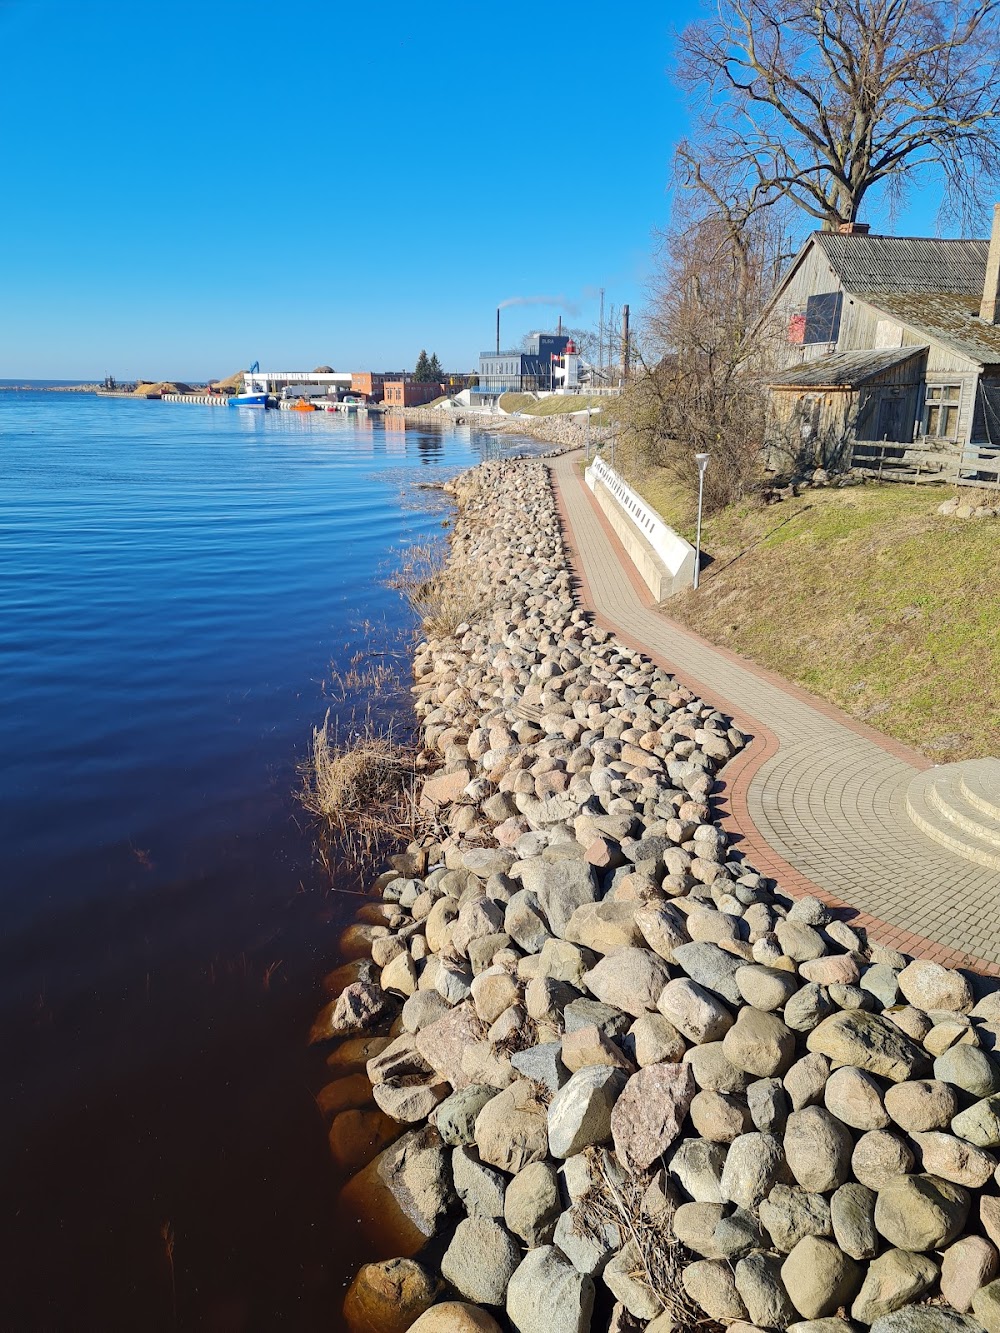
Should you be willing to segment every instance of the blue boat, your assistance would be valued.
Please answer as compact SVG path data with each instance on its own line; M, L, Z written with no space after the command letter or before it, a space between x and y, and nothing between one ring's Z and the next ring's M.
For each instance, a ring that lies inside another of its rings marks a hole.
M244 381L244 390L229 397L229 407L255 407L266 408L270 405L268 400L270 396L266 391L260 391L256 389L253 376L259 372L259 362L255 361L250 368Z

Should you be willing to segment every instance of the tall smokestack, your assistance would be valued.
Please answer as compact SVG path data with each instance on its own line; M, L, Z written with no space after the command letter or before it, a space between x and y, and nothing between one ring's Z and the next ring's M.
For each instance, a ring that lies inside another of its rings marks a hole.
M980 312L980 319L995 324L1000 323L1000 203L994 205L993 219Z
M629 304L623 305L622 320L622 361L623 379L628 380L630 371L630 313Z
M562 317L560 314L558 321L558 336L562 336Z
M500 351L500 309L498 306L496 313L496 354L499 355Z

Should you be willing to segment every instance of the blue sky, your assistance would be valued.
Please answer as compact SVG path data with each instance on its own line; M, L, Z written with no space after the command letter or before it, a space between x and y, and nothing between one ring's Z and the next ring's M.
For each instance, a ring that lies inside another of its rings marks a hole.
M594 2L528 7L380 2L355 7L307 0L287 6L255 0L175 0L142 4L114 0L0 0L3 206L0 215L0 377L202 377L224 375L250 364L347 369L411 367L421 346L436 352L448 368L470 367L493 340L496 304L513 296L562 295L570 323L596 323L598 288L616 305L641 306L657 229L668 220L671 146L686 129L684 108L669 79L672 30L698 12L696 0L667 4L636 0L619 10ZM503 342L512 344L533 327L555 325L559 307L513 307L504 314ZM927 230L919 202L898 229Z

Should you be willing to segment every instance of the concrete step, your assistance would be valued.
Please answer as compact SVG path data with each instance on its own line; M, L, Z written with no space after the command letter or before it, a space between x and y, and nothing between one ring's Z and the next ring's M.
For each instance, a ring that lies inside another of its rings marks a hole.
M906 806L911 819L922 832L957 855L992 869L1000 870L1000 760L986 759L941 766L917 775L907 789Z

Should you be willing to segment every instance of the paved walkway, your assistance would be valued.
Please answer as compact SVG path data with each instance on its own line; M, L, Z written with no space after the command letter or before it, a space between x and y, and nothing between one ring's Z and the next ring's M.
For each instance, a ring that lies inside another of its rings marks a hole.
M787 893L814 893L864 925L882 943L953 966L969 966L1000 973L1000 875L951 854L918 831L905 813L904 793L915 772L931 766L926 759L792 685L673 622L658 609L582 479L578 452L561 456L550 464L582 599L601 621L733 718L754 740L724 771L723 820L758 869L775 877Z

